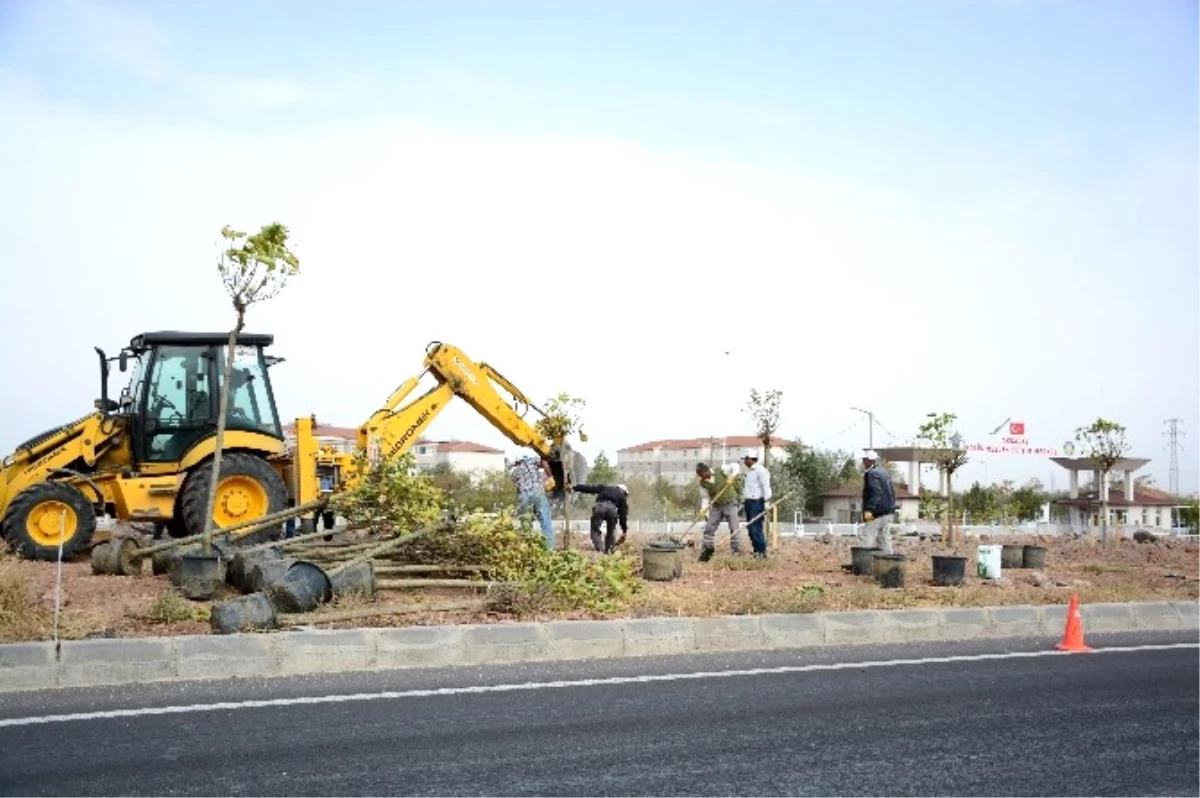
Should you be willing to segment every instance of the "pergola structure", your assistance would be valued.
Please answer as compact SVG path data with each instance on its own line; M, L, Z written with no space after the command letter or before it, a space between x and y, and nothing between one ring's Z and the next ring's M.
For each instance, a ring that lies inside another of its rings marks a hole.
M1115 462L1105 475L1101 485L1101 468L1095 459L1084 457L1053 457L1052 461L1069 471L1069 499L1079 499L1079 473L1090 471L1097 486L1097 496L1108 496L1109 486L1108 480L1113 472L1121 472L1124 477L1123 484L1125 500L1131 504L1135 501L1135 481L1132 474L1151 461L1147 458L1123 458ZM1078 526L1081 522L1079 507L1071 506L1070 511L1070 521L1073 526Z
M920 477L919 466L923 464L936 464L953 455L965 453L965 449L921 447L894 447L875 449L882 458L889 462L908 464L908 490L915 495L920 494ZM939 469L939 478L938 495L944 497L949 496L948 481L944 472Z

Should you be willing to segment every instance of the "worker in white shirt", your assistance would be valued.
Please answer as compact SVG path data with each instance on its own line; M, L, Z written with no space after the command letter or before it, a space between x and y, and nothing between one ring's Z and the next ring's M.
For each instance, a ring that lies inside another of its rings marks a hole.
M766 504L772 497L769 471L758 462L758 452L754 449L745 449L743 456L743 463L747 470L744 478L742 500L751 544L756 558L767 558L767 543L764 530L764 517Z

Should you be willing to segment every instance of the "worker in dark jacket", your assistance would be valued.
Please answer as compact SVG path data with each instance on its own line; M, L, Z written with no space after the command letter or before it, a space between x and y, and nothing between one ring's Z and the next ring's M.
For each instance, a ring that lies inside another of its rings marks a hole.
M596 551L610 553L618 542L615 538L616 527L619 523L622 532L621 539L628 533L628 490L625 485L581 485L573 485L574 492L597 495L597 499L593 507L590 523L591 540ZM606 525L606 533L602 539L601 524Z
M864 475L862 500L863 520L864 524L859 533L860 545L864 547L875 547L889 554L893 552L890 530L895 511L896 501L890 472L878 463L878 454L871 449L864 453L862 460Z

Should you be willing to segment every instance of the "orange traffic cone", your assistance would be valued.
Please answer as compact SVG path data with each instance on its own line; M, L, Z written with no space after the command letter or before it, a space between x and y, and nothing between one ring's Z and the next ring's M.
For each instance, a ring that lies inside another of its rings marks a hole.
M1072 594L1067 612L1066 625L1063 640L1054 647L1062 651L1084 653L1093 651L1093 649L1084 644L1082 620L1079 610L1079 602L1076 594Z

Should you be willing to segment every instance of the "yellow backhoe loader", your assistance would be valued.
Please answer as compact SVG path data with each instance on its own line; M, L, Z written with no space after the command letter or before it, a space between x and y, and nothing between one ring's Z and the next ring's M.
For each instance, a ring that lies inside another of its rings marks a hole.
M100 516L124 522L153 522L175 537L203 531L228 337L226 333L152 332L138 335L113 358L97 347L101 373L101 396L91 414L26 441L4 460L0 494L4 539L26 559L50 559L71 557L88 547ZM296 419L295 446L288 447L278 414L270 376L271 368L284 360L265 354L273 335L244 333L238 337L214 516L217 529L308 503L348 486L354 480L353 455L322 450L314 434L315 417ZM571 478L564 463L565 440L547 440L524 418L529 410L543 411L487 363L475 363L453 346L434 341L427 347L423 372L405 381L358 430L358 448L375 464L381 456L405 453L455 395L463 399L515 444L534 449L551 463L553 496L561 499ZM130 381L116 400L109 398L107 387L112 362L123 372L133 365ZM427 373L437 384L404 404ZM304 530L314 530L317 517L302 520ZM496 387L511 395L507 401Z

